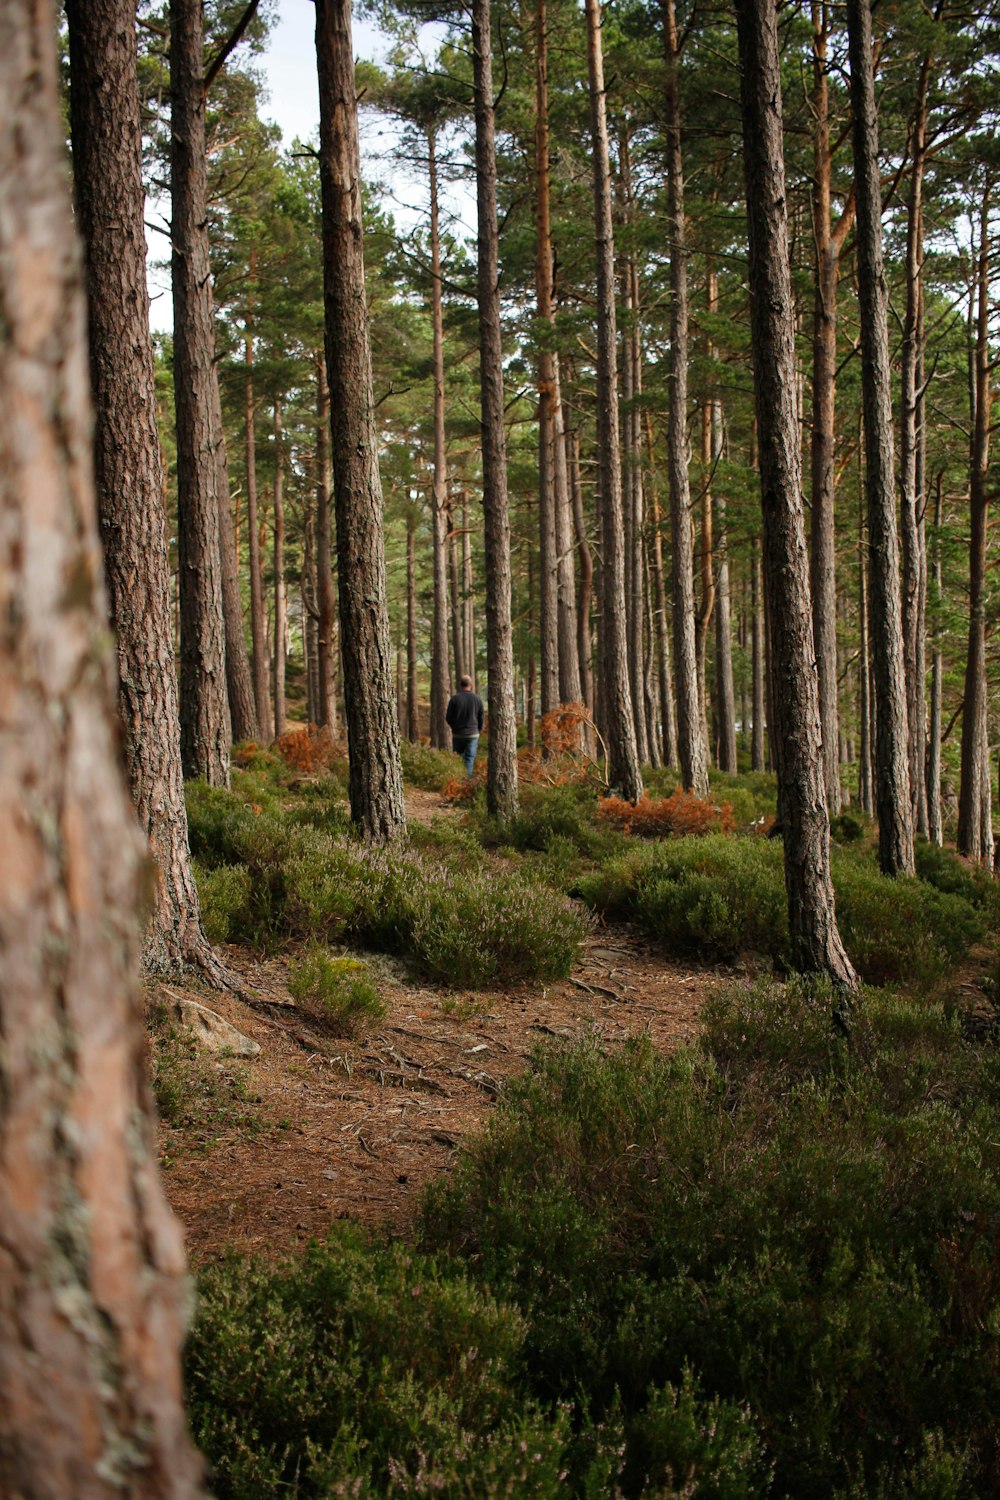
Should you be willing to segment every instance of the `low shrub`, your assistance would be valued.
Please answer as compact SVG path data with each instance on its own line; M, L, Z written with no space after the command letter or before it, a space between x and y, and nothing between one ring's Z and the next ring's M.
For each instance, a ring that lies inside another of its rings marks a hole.
M678 789L666 798L650 798L646 793L636 804L612 795L601 800L596 811L597 820L610 824L627 834L641 837L696 836L712 832L731 832L735 826L730 803L715 804L697 796L692 792Z
M346 766L347 754L345 743L335 739L328 728L311 724L302 728L290 729L275 741L275 750L288 767L301 774L312 775L328 772L335 765Z
M843 845L848 845L860 842L866 836L866 826L864 821L856 815L849 812L843 812L830 819L830 828L831 838L836 842Z
M361 960L347 956L333 956L320 947L309 948L289 970L288 991L302 1008L336 1032L353 1033L379 1023L386 1013L386 1005L380 997L368 966Z
M170 1015L164 1005L155 1002L148 1007L146 1019L149 1044L149 1072L159 1117L167 1126L184 1130L186 1138L201 1147L208 1145L223 1131L235 1130L252 1135L270 1123L262 1116L260 1097L252 1090L247 1070L229 1057L212 1054L199 1045L189 1028ZM175 1147L166 1146L162 1155L166 1156Z
M245 934L251 905L252 883L249 871L243 865L226 865L208 868L194 860L193 867L198 891L202 924L206 935L212 943L223 943L236 940Z
M608 1058L587 1045L540 1054L449 1183L435 1192L423 1220L423 1245L460 1255L526 1318L525 1361L537 1399L579 1402L594 1423L620 1419L625 1441L624 1492L791 1496L994 1494L1000 1481L994 1407L1000 1395L1000 1118L996 1056L970 1047L941 1009L868 990L858 998L851 1046L831 1027L832 991L769 983L735 987L713 1003L704 1048L668 1059L639 1042ZM684 1380L725 1407L706 1427L727 1453L712 1479L685 1491L676 1456L693 1448L703 1421L684 1417ZM673 1459L660 1459L650 1422L671 1434Z
M385 1249L345 1230L325 1246L313 1246L302 1261L274 1267L238 1261L205 1272L186 1360L192 1433L213 1466L213 1490L220 1500L254 1500L287 1492L305 1500L344 1496L408 1496L457 1500L506 1496L542 1500L566 1494L563 1477L572 1436L566 1411L545 1414L525 1391L520 1365L525 1326L519 1313L479 1289L454 1268L396 1247Z
M788 925L782 847L777 841L710 836L672 840L609 860L601 869L578 878L574 889L592 906L612 918L636 920L648 934L671 950L727 962L744 952L767 955L782 965L788 961ZM869 850L834 850L833 871L839 925L848 953L862 977L869 983L903 983L914 989L931 990L964 956L983 931L982 921L970 903L909 878L889 880L881 876Z
M923 838L918 838L915 843L915 859L917 875L923 881L946 894L958 896L973 906L985 909L993 916L997 905L997 882L989 871L964 859L954 852Z
M412 955L430 975L452 984L491 984L527 978L556 978L569 971L585 928L580 914L557 892L511 871L475 863L460 842L451 848L446 840L424 859L410 847L377 848L305 821L300 810L285 811L275 799L259 809L241 802L234 794L201 785L193 789L190 816L192 847L202 864L201 879L220 926L225 922L228 936L273 949L292 939L327 944L350 941L379 950ZM237 866L239 875L224 873Z
M400 752L404 779L407 783L427 791L440 792L446 783L456 776L456 767L461 764L454 753L432 748L423 744L404 739L400 743Z

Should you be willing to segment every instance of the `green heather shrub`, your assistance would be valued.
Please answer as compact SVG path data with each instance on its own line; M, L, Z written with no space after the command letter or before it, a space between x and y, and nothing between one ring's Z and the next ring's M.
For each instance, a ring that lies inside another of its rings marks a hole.
M444 750L433 749L426 745L401 739L400 750L404 781L423 790L440 792L445 784L461 770L461 762L455 754Z
M383 1496L442 1497L446 1500L543 1500L566 1495L564 1476L572 1440L568 1410L544 1413L525 1391L521 1360L525 1324L520 1314L476 1287L456 1267L413 1255L400 1246L385 1249L345 1230L324 1246L312 1246L303 1260L273 1267L237 1260L202 1273L198 1311L187 1353L187 1382L193 1434L212 1465L212 1490L222 1500L252 1500L292 1493L301 1500ZM585 1470L586 1494L611 1495L602 1480L618 1459L597 1434Z
M193 866L198 891L202 924L206 935L212 943L223 943L237 940L245 932L252 894L252 881L248 870L243 865L226 865L208 868L195 859Z
M952 851L919 837L915 844L915 857L917 873L920 879L946 894L958 896L982 911L986 919L994 929L1000 924L1000 893L997 881L987 869L969 862Z
M518 873L483 863L481 849L474 858L462 841L439 840L436 857L430 850L425 858L409 847L376 848L344 835L334 835L271 801L256 811L231 793L197 785L191 800L192 844L202 865L206 890L227 892L228 935L273 949L295 938L327 944L349 941L378 950L412 955L431 976L459 985L557 977L569 972L585 928L581 915L559 893ZM241 874L231 878L223 872L235 865Z
M1000 1395L1000 1261L995 1250L1000 1211L1000 1066L993 1049L975 1050L940 1008L868 990L857 999L851 1046L831 1026L832 991L768 983L735 987L712 1004L703 1049L668 1058L637 1041L610 1058L585 1045L539 1054L450 1182L435 1192L422 1223L425 1249L458 1253L497 1294L516 1302L526 1320L524 1362L539 1400L579 1402L594 1423L617 1418L625 1432L625 1495L676 1493L809 1497L994 1494L1000 1485L995 1413ZM680 1452L691 1452L699 1423L683 1419L687 1378L726 1409L706 1430L725 1434L726 1462L704 1488L682 1489L674 1463L659 1456L655 1428L661 1422ZM753 1469L739 1490L740 1454ZM654 1488L670 1467L675 1490Z
M832 839L838 844L847 845L859 842L864 839L866 831L865 820L853 813L845 811L833 817L830 821L830 831Z
M578 879L574 888L591 906L613 918L634 920L670 950L727 962L742 953L764 954L783 964L788 960L788 931L781 842L711 835L665 841L649 848L633 849ZM833 871L839 924L849 955L868 983L901 983L916 989L932 989L961 959L983 932L982 921L969 902L912 879L887 880L880 875L871 850L834 850Z
M314 947L307 950L289 969L288 991L302 1008L336 1032L352 1033L381 1022L386 1012L386 1006L380 997L368 966L361 960L347 956L333 956L322 948Z

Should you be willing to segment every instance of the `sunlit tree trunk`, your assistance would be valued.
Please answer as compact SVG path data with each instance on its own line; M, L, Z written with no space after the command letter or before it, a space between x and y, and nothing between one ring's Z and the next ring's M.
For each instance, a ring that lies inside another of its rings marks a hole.
M284 463L281 401L276 400L274 406L274 454L275 466L273 496L274 521L273 534L274 606L274 631L272 669L272 685L274 708L274 730L276 739L285 733L287 721L285 687L287 652L287 599L284 573L285 565Z
M429 175L432 321L434 388L434 461L431 497L433 586L430 715L430 743L436 748L445 748L450 741L445 719L448 697L448 590L447 585L448 507L445 432L445 381L436 128L432 123L427 130Z
M547 341L554 323L553 258L550 215L547 29L546 0L535 0L535 211L536 237L536 308L538 321L543 327L543 342L538 353L538 524L539 546L538 587L538 626L541 704L542 714L550 712L559 703L558 596L558 551L556 531L555 448L557 439L554 406L554 354Z
M478 227L477 289L479 313L481 410L485 536L487 655L489 726L487 805L491 815L506 821L517 814L518 798L511 606L510 533L507 487L502 342L499 304L497 190L490 0L473 0L472 27Z
M415 557L416 515L411 509L407 522L407 657L406 736L413 743L419 740L419 718L417 672Z
M848 0L847 11L857 210L858 274L870 567L870 611L876 691L875 738L875 796L879 830L879 864L885 875L914 873L913 831L907 756L906 684L901 611L899 554L896 519L890 374L887 320L887 292L883 265L878 127L872 56L870 0Z
M56 17L45 1L31 5L0 3L0 118L10 127L0 130L0 714L0 1036L0 1494L21 1500L199 1500L202 1466L186 1432L180 1369L186 1298L182 1237L162 1194L156 1164L154 1109L145 1075L136 896L145 884L145 851L120 766L114 652L109 636L93 481L85 322L80 258L70 206L55 57ZM123 114L125 140L136 150L135 112Z
M693 552L687 430L687 390L688 338L687 237L685 218L679 80L680 48L674 0L661 0L665 61L664 120L671 300L670 318L668 459L670 484L673 633L678 751L683 785L704 797L708 792L708 764L699 703L693 574Z
M990 312L989 215L991 188L989 183L984 191L981 208L976 287L977 305L973 359L973 393L974 403L970 457L969 625L962 724L961 774L957 843L959 852L980 863L992 866L993 852L987 725L987 694L985 640L985 597L988 544L989 460L992 395L990 373L989 316Z
M349 791L352 817L367 838L380 843L393 839L406 828L397 718L393 710L392 650L387 609L381 487L364 272L359 147L350 0L316 0L316 39L319 82L326 355L331 397L331 420L343 677L349 756Z
M220 537L221 498L216 448L222 434L213 420L214 334L207 228L202 19L201 0L170 0L172 254L171 269L174 315L173 362L177 447L178 529L177 545L180 598L180 712L182 763L186 777L201 777L213 785L229 785L230 730Z
M601 549L600 665L603 718L608 751L610 784L620 796L634 803L642 796L643 787L636 743L627 660L623 507L616 368L617 346L614 276L614 240L600 8L598 0L586 0L586 14L597 261L598 368L597 429Z
M95 411L94 448L95 481L112 623L118 647L119 709L129 778L141 828L148 839L156 873L154 899L142 955L149 972L173 972L193 963L211 969L215 963L200 927L198 897L190 861L181 767L177 691L170 619L169 579L153 354L149 335L139 99L133 0L72 0L67 7L71 76L71 117L77 216L86 251L90 368Z
M248 324L245 340L245 425L248 545L251 617L253 687L259 732L266 740L272 720L268 676L265 616L256 466L256 400L254 382L254 355L252 330Z
M830 867L829 831L821 753L821 735L809 588L797 416L794 403L794 311L788 244L777 11L773 0L737 0L737 19L742 77L742 105L748 217L751 330L762 492L764 566L772 650L774 742L776 746L792 962L800 970L826 972L840 985L854 988L856 979L838 932Z
M926 779L928 814L928 837L939 846L943 843L943 826L941 802L941 750L942 714L943 658L936 629L932 657L932 673L930 719L926 758ZM940 535L943 517L942 476L939 475L936 493L934 555L934 601L940 605L943 595Z
M317 350L315 357L317 395L316 414L316 472L315 481L316 505L317 641L317 723L328 728L333 735L337 735L336 675L335 666L336 634L336 605L332 566L330 506L331 502L332 472L330 449L330 404L325 355Z

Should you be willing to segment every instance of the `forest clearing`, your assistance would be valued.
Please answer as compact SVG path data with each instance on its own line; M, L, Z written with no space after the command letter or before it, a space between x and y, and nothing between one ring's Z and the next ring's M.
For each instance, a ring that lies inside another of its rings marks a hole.
M897 1500L975 1500L1000 1493L1000 897L994 403L1000 334L997 268L1000 14L945 1L397 0L260 0L0 0L0 1500ZM292 36L291 94L316 106L293 136L270 64Z

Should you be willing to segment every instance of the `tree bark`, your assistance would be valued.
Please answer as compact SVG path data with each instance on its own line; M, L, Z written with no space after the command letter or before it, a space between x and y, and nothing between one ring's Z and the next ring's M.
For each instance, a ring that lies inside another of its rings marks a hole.
M887 319L887 292L883 267L878 127L872 57L870 0L848 0L847 14L857 210L858 276L861 323L862 376L870 564L870 610L876 693L875 734L876 808L879 826L879 863L884 875L914 873L913 831L907 756L906 684L901 612L899 555L894 495L893 437Z
M256 401L253 372L254 363L253 336L248 323L245 341L245 414L247 513L252 650L252 667L255 704L259 733L265 739L269 737L268 730L273 721L271 712L267 662L266 631L256 469Z
M973 358L973 391L974 403L970 455L969 625L962 724L961 774L957 842L958 851L969 859L993 867L987 722L987 694L985 644L985 604L988 539L989 459L992 397L990 375L989 319L990 307L989 225L990 185L986 186L982 199L976 284L977 304Z
M182 1237L162 1192L156 1166L154 1110L144 1074L144 1039L136 975L141 944L135 897L145 882L144 851L119 763L113 648L109 639L94 491L81 261L66 188L65 136L57 89L54 15L48 4L0 6L0 117L12 127L0 132L0 625L0 842L4 857L0 916L0 1492L18 1500L199 1500L202 1465L187 1435L179 1367L186 1295ZM110 41L128 46L132 24ZM135 116L124 132L133 151Z
M941 802L941 748L942 712L943 658L936 629L932 657L932 674L930 720L926 757L926 779L928 818L928 837L941 847L943 841L943 826ZM943 596L943 587L940 538L943 515L942 480L943 476L939 474L936 495L934 553L934 600L940 606Z
M670 318L668 462L670 484L673 627L678 751L683 785L702 797L708 794L707 752L702 733L698 689L693 572L693 553L687 431L688 302L687 273L687 238L685 218L679 82L680 43L678 36L674 0L661 0L665 62L664 121L671 301Z
M171 265L174 314L174 381L177 443L178 561L180 596L180 713L182 763L185 777L201 777L213 785L229 786L231 732L228 699L220 530L221 503L216 449L222 426L213 419L213 389L218 396L214 364L214 333L207 231L205 121L201 0L170 0L172 250Z
M608 752L609 785L633 804L642 796L643 788L637 749L627 661L623 503L617 392L616 349L617 342L614 277L614 241L600 7L599 0L586 0L586 12L597 262L598 367L597 426L601 545L601 608L600 613L601 699Z
M792 962L801 971L825 971L839 984L853 988L857 981L838 932L830 867L829 832L821 754L821 732L810 602L797 420L794 404L794 311L788 246L777 13L773 0L737 0L737 19L742 76L743 125L748 215L752 345L761 472L765 579L768 595L774 684L773 705Z
M751 769L762 772L765 768L765 682L763 588L762 570L759 546L755 538L752 544L752 700L753 709L751 751Z
M145 936L143 965L151 973L176 973L191 963L212 965L211 954L200 927L198 897L191 866L182 779L177 692L170 617L169 572L162 497L162 463L157 422L154 366L148 323L140 117L133 0L71 0L67 7L70 52L73 158L78 224L85 243L91 384L95 409L94 472L112 625L118 646L119 708L129 780L141 828L148 841L156 872L153 908Z
M435 128L432 123L427 130L430 206L431 276L434 389L434 462L431 498L433 583L430 716L430 743L436 748L447 748L449 737L445 716L448 698L448 598L447 575L448 520L447 469L445 438L445 385L439 215L438 177Z
M924 604L922 547L921 543L923 500L918 488L920 430L918 424L923 248L923 183L926 153L927 102L930 78L930 58L925 55L920 68L914 114L910 130L911 169L907 207L907 230L905 263L906 303L901 350L900 521L902 568L902 618L906 685L908 737L907 748L913 823L925 833L927 824L924 767L924 744L926 725L925 685L920 638Z
M814 634L815 638L827 803L832 815L841 809L838 745L839 739L836 609L835 456L836 441L837 291L840 254L855 216L852 197L834 225L832 221L831 156L828 82L829 5L826 0L812 0L813 64L813 177L812 210L816 265L813 334L810 561Z
M392 653L386 594L381 486L364 273L359 151L350 0L316 0L316 38L319 79L326 357L331 396L331 417L343 673L349 756L349 788L352 817L367 838L380 842L391 840L406 829L398 725L393 710Z
M479 313L481 412L486 579L486 606L489 731L487 806L492 816L506 822L517 814L518 802L511 597L510 534L507 486L502 343L499 302L497 187L490 0L472 0L472 28L478 228L477 291Z
M577 652L579 665L581 701L592 714L594 707L590 611L593 592L593 562L584 513L579 461L579 440L577 431L570 426L567 413L565 432L569 486L575 542L579 560L579 572L576 597Z
M467 493L463 489L461 493L462 511L462 566L463 588L463 659L466 672L476 681L477 673L477 659L475 601L472 552L472 540Z
M448 575L451 624L453 674L452 679L456 686L466 671L463 642L464 609L462 599L462 587L459 576L458 549L454 526L449 515L447 538Z
M275 465L273 497L274 517L273 545L274 589L274 630L272 676L275 739L285 734L287 724L285 687L287 648L287 601L286 597L284 545L285 541L283 443L281 404L277 399L274 406L274 443Z
M407 690L406 734L409 741L416 743L420 739L417 674L415 558L416 515L411 511L407 523Z
M317 390L316 491L316 557L318 614L317 629L317 667L318 687L317 722L335 737L338 731L337 716L335 655L336 645L336 603L332 567L330 509L332 481L330 446L330 402L325 353L317 350L315 357Z

